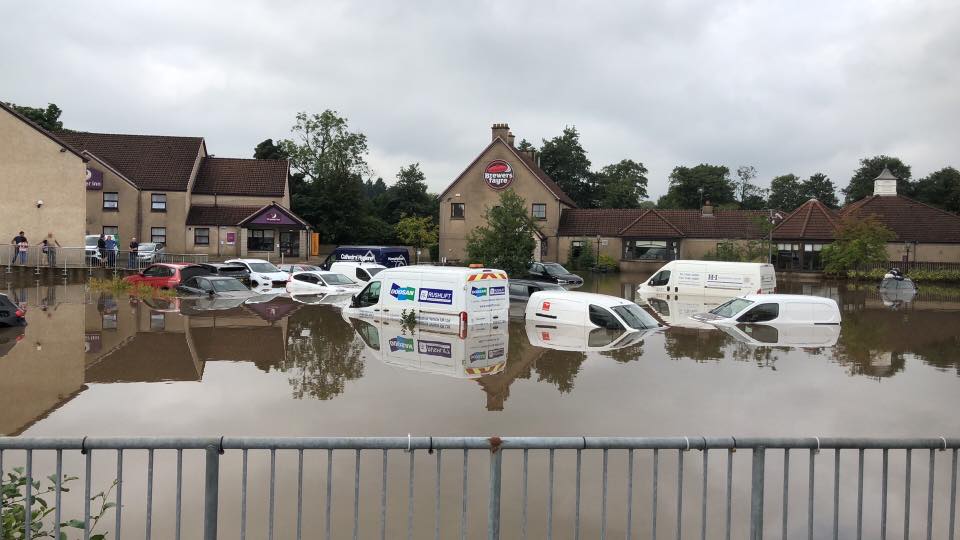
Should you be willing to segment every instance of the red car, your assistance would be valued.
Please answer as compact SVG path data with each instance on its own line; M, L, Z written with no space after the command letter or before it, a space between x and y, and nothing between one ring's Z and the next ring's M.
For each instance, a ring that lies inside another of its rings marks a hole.
M134 284L140 283L155 287L165 289L173 289L177 287L183 279L181 271L185 268L193 265L186 263L156 263L148 266L138 273L126 277L123 281Z

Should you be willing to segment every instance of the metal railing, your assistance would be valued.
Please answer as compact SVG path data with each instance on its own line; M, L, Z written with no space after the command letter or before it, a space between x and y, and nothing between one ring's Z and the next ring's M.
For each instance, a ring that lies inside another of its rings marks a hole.
M25 252L12 245L2 245L0 249L0 261L7 267L6 272L10 273L14 267L31 268L38 274L44 269L56 269L66 273L68 269L84 268L88 269L103 268L114 270L140 270L151 264L160 262L171 263L204 263L209 261L209 254L183 254L162 252L156 253L138 252L134 257L129 250L117 250L100 252L94 248L76 247L59 247L51 246L45 249L41 246L29 246Z
M372 499L379 515L379 529L363 531L369 536L388 537L388 453L407 453L400 477L406 477L406 538L414 538L416 456L434 461L433 487L434 505L433 537L441 538L441 503L449 499L441 494L442 457L452 451L462 452L462 472L453 479L459 480L459 538L467 538L471 471L471 454L487 455L486 537L501 538L504 484L520 483L507 509L515 512L505 537L528 537L530 476L544 471L530 465L539 458L546 471L545 529L539 537L553 538L555 521L566 518L564 529L579 539L583 528L582 503L599 503L599 521L593 515L594 537L605 538L613 534L610 471L614 453L626 453L622 480L623 526L616 535L632 539L635 534L655 538L666 526L657 519L670 504L662 501L662 491L671 489L666 480L675 480L671 538L691 537L689 524L699 525L698 538L730 538L733 530L749 531L749 538L778 537L886 538L890 515L891 451L902 451L904 459L902 537L908 538L916 528L911 493L914 452L928 450L926 504L922 530L927 538L955 538L959 438L785 438L683 437L661 438L584 437L406 437L359 438L0 438L0 475L16 453L29 479L38 478L38 453L55 452L55 461L46 466L56 471L56 522L55 537L59 537L65 451L80 451L84 465L84 538L90 538L92 461L95 453L114 456L117 486L114 537L121 538L125 491L124 457L132 451L147 451L145 537L151 538L157 452L176 451L175 538L179 539L184 508L201 512L203 539L217 539L219 525L226 520L225 498L237 491L221 489L224 454L239 455L240 497L239 538L247 538L250 478L263 469L250 467L251 453L261 451L269 454L269 495L265 501L267 535L251 535L274 539L278 511L287 506L277 506L277 452L296 452L296 517L288 535L299 539L304 535L305 451L326 451L322 536L332 538L334 454L352 456L345 467L353 476L352 522L346 527L358 539L361 524L368 526L374 519L361 519L361 452L372 452L378 470ZM817 455L832 452L832 509L828 533L818 523L817 472ZM857 459L855 524L841 523L840 514L851 509L840 504L842 480L841 453ZM572 505L572 518L557 509L559 457L572 454L575 460L573 497L567 489L561 502ZM871 484L878 488L879 505L871 514L865 504L865 455L881 457L879 480L870 475ZM184 452L203 451L203 468L187 478L203 479L203 491L184 490ZM791 456L805 450L806 463L793 462L806 472L805 505L791 498L791 477ZM584 457L600 453L599 497L585 497ZM720 493L711 503L709 456L719 452L725 458ZM636 490L639 458L651 458L650 488ZM750 456L747 481L736 482L734 455L740 451ZM736 521L744 512L733 513L734 485L741 489L750 512L744 524ZM767 472L782 462L782 495L777 502L768 488L780 475ZM684 494L694 476L699 490L699 507L691 510ZM649 515L635 514L636 500L642 490L650 496ZM866 510L878 521L878 534L864 531ZM26 482L26 515L33 515L32 482ZM791 506L805 506L806 520L790 520ZM685 455L699 450L699 466L685 464ZM511 470L504 472L504 454L520 459ZM937 455L943 453L950 466L937 467ZM764 519L779 506L779 521ZM641 520L649 528L644 533L634 528ZM771 453L782 455L782 461L771 459ZM676 462L676 468L667 469L667 461ZM321 474L305 476L308 483Z

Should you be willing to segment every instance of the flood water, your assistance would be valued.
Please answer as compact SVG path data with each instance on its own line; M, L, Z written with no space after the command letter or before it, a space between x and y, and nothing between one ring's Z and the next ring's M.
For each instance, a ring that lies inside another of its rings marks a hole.
M26 436L401 436L510 435L593 436L957 436L960 425L960 287L924 286L915 298L882 298L872 284L779 280L778 291L836 298L844 314L839 335L787 336L751 331L726 333L688 323L684 314L711 307L670 297L651 302L654 314L673 326L627 339L546 333L519 320L471 334L466 340L426 331L406 333L395 323L345 320L335 306L298 303L286 298L225 309L183 305L176 299L137 300L89 290L81 280L35 279L30 273L7 275L6 294L27 306L28 327L0 330L0 434ZM363 454L361 537L379 537L380 453ZM443 454L443 537L458 535L462 454ZM305 496L316 507L305 516L304 537L320 537L324 515L319 511L326 471L326 451L307 456ZM335 457L336 492L344 495L333 526L335 537L351 536L354 455L345 451ZM391 455L388 538L406 532L406 455ZM433 456L418 457L416 537L433 536ZM291 485L296 494L296 456L284 454L278 464L279 495L285 502L277 517L278 539L292 535ZM484 533L486 460L482 455L471 462L469 531L479 537ZM585 455L583 535L597 536L599 456ZM533 456L530 475L530 537L543 537L545 508L543 456ZM158 467L154 524L156 537L168 537L172 509L169 455ZM625 456L611 456L610 534L623 535ZM631 298L644 275L592 275L581 290ZM142 455L128 458L129 487L124 500L124 519L142 517ZM725 453L711 454L709 523L721 524ZM569 537L573 496L569 482L557 487L554 534ZM518 529L519 480L507 476L504 485L504 531ZM268 454L251 456L251 500L264 495ZM238 501L237 456L227 456L221 470L228 505ZM634 531L649 531L649 486L634 496ZM917 534L924 532L926 452L916 474ZM688 534L699 537L699 483L691 473ZM790 463L796 474L790 499L806 502L806 457ZM100 485L109 484L115 453L103 453L94 461ZM674 492L661 493L663 534L671 535ZM184 513L184 538L199 535L197 511ZM805 505L789 517L791 532L805 534ZM947 457L938 459L937 493L948 488ZM649 482L649 455L637 456L637 483ZM557 474L572 475L573 453L558 453ZM265 527L261 504L249 517L251 530ZM223 537L236 537L235 520L222 520ZM818 460L823 475L831 472L832 454ZM662 458L664 470L676 469L675 453ZM824 499L830 499L830 475L823 477ZM203 462L189 458L185 470L196 470ZM700 454L689 457L692 469L700 470ZM857 495L848 490L841 495L845 503ZM747 453L736 466L750 468ZM711 538L722 534L711 525Z

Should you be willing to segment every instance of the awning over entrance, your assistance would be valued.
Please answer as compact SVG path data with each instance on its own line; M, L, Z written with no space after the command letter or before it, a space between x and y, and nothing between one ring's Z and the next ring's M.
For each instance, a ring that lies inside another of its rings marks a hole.
M308 224L291 211L275 203L273 203L262 208L240 221L238 225L245 228L266 227L301 230L309 228Z

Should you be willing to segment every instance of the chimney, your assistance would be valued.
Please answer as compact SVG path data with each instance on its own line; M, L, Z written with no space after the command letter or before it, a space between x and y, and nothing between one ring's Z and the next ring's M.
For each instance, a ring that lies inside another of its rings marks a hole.
M510 145L508 146L514 147L515 137L513 133L512 132L508 132L507 136L507 140L506 142Z
M706 200L702 208L702 217L712 217L714 216L712 203L708 200Z
M874 179L874 196L897 196L897 179L886 166L881 173Z
M508 137L510 132L508 124L504 123L495 123L492 127L492 141L494 141L498 138L509 144Z

